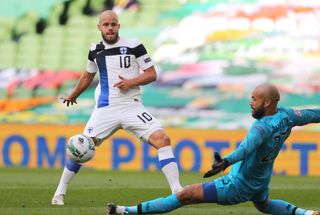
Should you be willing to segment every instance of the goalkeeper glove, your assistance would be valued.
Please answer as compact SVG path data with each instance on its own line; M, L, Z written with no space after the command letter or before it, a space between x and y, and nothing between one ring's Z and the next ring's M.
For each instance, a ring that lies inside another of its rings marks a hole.
M212 165L212 169L206 172L203 177L205 178L213 176L223 171L230 165L228 160L224 158L221 158L220 154L218 152L214 152L214 163Z

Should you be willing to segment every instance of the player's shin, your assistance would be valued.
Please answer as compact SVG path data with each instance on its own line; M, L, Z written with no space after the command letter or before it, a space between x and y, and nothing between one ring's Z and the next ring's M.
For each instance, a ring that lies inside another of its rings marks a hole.
M161 165L162 171L165 175L169 184L172 193L175 193L181 190L182 188L181 184L180 186L179 175L179 171L178 166L173 154L171 146L166 146L159 149L158 148L158 153L159 161Z
M67 190L67 187L70 182L81 167L81 164L75 162L71 160L68 160L65 167L64 168L60 181L55 193L55 197L57 195L65 195Z
M182 206L182 205L178 200L175 194L169 196L156 199L150 201L144 202L136 206L126 207L125 208L125 212L129 214L153 214L166 213L176 209Z

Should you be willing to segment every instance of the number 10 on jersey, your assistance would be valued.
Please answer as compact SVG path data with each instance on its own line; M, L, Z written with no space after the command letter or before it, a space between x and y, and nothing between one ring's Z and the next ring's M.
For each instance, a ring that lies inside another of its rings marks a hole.
M120 68L129 68L130 66L130 56L120 56L119 60L120 58Z
M143 123L150 122L152 119L152 115L151 117L148 113L144 112L140 115L137 115L137 116Z

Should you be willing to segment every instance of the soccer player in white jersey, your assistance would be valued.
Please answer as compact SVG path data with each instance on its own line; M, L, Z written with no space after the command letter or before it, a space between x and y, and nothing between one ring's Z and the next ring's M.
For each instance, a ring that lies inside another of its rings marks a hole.
M179 180L179 172L170 143L170 139L165 133L161 125L154 116L147 111L141 102L141 98L139 86L148 84L156 80L157 75L153 63L144 46L137 39L126 39L119 36L119 30L120 26L116 13L110 10L101 13L98 25L97 25L103 39L100 43L95 44L90 48L86 70L81 76L72 93L67 97L62 97L63 101L67 106L77 104L76 100L82 92L86 90L93 80L96 73L98 72L100 77L100 82L96 89L95 94L96 105L84 130L84 134L92 138L97 146L119 129L124 129L133 134L141 140L147 142L157 149L160 164L173 194L182 189ZM81 164L68 160L64 169L58 186L52 200L52 205L64 205L64 197L66 193L68 185L80 168Z

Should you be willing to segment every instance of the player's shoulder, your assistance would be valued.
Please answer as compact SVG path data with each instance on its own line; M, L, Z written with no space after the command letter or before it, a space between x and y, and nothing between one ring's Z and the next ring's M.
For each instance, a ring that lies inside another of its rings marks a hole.
M278 112L273 115L264 117L259 120L257 120L257 124L258 123L265 126L267 128L272 129L270 130L277 129L279 125L280 125L286 124L291 121L292 115L294 114L294 110L290 108L280 107L278 107ZM287 123L284 123L285 122Z
M90 47L90 51L99 51L104 49L105 47L102 41L95 43L91 43Z
M285 107L278 107L278 111L280 114L282 119L283 118L289 118L289 119L293 117L293 115L299 115L299 111L295 110L291 108Z
M271 130L270 123L269 125L268 121L261 119L257 120L252 124L251 130L257 131L262 135L269 133Z
M94 61L95 57L96 59L97 54L104 50L105 48L105 47L102 41L98 43L93 43L91 44L88 56L88 60L93 61Z

